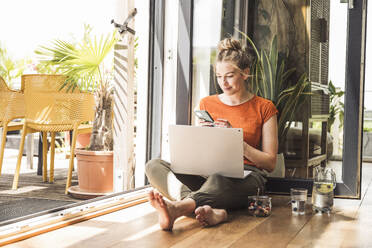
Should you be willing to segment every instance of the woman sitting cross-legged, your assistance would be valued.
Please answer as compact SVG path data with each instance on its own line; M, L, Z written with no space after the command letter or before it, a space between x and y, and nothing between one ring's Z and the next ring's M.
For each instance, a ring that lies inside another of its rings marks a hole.
M208 111L219 127L243 128L244 150L244 169L252 172L243 179L225 177L217 174L206 177L173 173L168 162L158 159L150 160L146 165L146 174L150 183L155 189L149 193L149 202L158 211L160 227L166 230L172 230L175 220L179 217L195 214L197 220L204 226L212 226L227 220L227 210L247 207L248 203L247 196L256 194L257 190L264 192L266 180L266 171L271 172L275 167L278 144L277 135L277 111L273 103L250 92L247 84L251 62L251 57L242 47L239 41L231 38L226 38L219 43L215 71L218 83L223 92L222 94L209 96L202 99L199 104L199 109ZM206 126L205 122L199 123Z

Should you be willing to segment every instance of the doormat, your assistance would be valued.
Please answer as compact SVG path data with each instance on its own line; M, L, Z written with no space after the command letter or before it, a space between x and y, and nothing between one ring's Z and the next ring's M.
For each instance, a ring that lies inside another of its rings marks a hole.
M74 203L75 202L69 201L60 201L44 199L32 198L25 198L20 200L16 200L0 203L0 223L9 220L40 212L63 206Z

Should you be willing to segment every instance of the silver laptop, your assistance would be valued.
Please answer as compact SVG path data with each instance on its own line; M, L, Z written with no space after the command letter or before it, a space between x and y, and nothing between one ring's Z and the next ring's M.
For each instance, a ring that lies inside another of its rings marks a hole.
M240 178L244 178L248 172L244 174L243 145L243 131L239 128L228 128L206 127L179 125L169 125L169 142L171 169L176 173L197 175L208 176L216 173L227 177Z

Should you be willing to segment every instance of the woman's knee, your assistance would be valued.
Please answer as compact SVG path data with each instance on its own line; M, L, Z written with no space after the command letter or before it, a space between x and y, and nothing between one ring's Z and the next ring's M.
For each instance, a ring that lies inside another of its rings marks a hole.
M148 178L161 174L168 173L170 169L170 167L169 163L161 159L157 158L155 159L153 159L147 162L145 166L145 171L146 175Z
M161 159L157 158L158 159L153 159L148 161L145 166L145 172L147 176L150 176L155 170L156 172L157 166L158 168L160 164L161 166Z

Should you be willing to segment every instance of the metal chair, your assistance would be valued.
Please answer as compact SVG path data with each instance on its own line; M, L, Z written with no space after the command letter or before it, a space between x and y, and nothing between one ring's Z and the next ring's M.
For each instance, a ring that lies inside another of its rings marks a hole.
M43 181L47 182L47 133L50 132L51 140L51 146L50 169L49 182L54 182L54 166L55 144L55 136L56 132L68 131L73 130L73 135L70 150L70 157L65 194L71 184L71 180L74 163L74 153L76 142L77 133L89 131L89 129L78 129L79 125L85 122L94 120L94 96L89 93L82 93L77 91L66 93L61 87L67 78L62 75L30 74L22 76L22 81L24 85L25 103L26 108L25 113L25 118L15 174L14 177L12 189L17 189L19 177L22 154L25 138L28 133L43 132Z
M2 166L3 162L5 145L6 141L7 132L10 131L20 130L24 127L22 122L15 122L12 120L19 118L24 118L25 114L25 107L24 96L22 91L11 90L7 85L2 77L0 75L0 125L3 129L1 136L0 159L0 176L1 174Z

